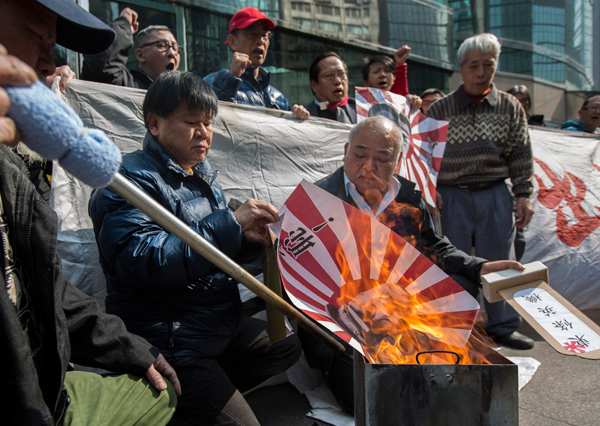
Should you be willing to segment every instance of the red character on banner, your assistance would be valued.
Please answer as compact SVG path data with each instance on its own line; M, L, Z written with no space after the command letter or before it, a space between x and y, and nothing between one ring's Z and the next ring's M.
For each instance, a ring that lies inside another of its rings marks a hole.
M541 167L554 186L548 189L538 175L533 175L537 181L539 189L538 200L541 204L549 209L554 209L558 207L557 214L557 235L559 240L571 247L577 247L594 231L600 227L600 216L590 216L583 208L581 204L585 197L587 189L583 181L569 172L565 172L562 180L541 160L534 158L537 164ZM567 217L563 211L565 205L560 205L563 200L573 213L577 223L571 226L568 223ZM571 183L575 188L575 196L571 191ZM600 211L600 207L594 207Z

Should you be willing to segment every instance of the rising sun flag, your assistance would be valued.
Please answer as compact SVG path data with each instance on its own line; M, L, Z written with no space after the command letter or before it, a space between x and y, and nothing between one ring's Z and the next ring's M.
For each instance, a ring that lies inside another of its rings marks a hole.
M423 351L450 350L455 351L466 345L479 310L478 302L445 273L404 239L376 220L307 181L303 181L294 191L280 211L282 219L278 245L278 260L283 283L293 303L311 318L343 339L374 363L413 363L417 353Z
M404 144L404 154L396 172L401 176L417 184L418 189L422 192L423 197L428 204L435 208L435 195L438 176L446 144L448 128L448 121L429 118L419 110L412 112L405 97L383 90L365 87L356 87L357 120L359 122L373 115L371 110L376 105L387 105L394 109L399 115L399 124L401 128L406 127L402 134L408 136L409 142ZM374 113L379 116L382 113Z

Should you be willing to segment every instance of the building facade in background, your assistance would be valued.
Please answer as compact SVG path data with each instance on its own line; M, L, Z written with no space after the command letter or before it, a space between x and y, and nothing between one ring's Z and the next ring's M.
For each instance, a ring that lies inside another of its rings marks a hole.
M503 45L497 74L502 77L501 84L509 84L511 80L533 88L534 112L546 114L546 118L558 123L576 114L584 98L589 96L594 89L594 47L593 0L514 0L510 2L499 0L449 0L448 4L454 9L454 31L455 49L466 37L485 31L497 35Z
M272 84L281 90L292 103L305 104L312 100L307 69L313 59L323 51L335 50L349 66L350 87L362 85L361 70L365 56L392 53L405 43L412 47L408 73L410 92L417 94L430 87L437 87L447 92L454 90L461 80L457 75L456 50L465 38L480 32L491 32L498 36L503 46L496 82L500 89L506 90L516 84L526 84L532 92L534 113L543 114L552 122L559 123L575 116L583 100L598 89L599 58L598 39L600 6L591 0L474 0L222 0L218 2L205 0L180 0L175 4L152 0L131 0L124 2L89 0L89 10L105 22L111 22L126 5L138 11L141 28L154 24L167 24L185 50L180 68L196 72L202 76L229 66L232 54L225 42L231 16L240 8L253 6L264 12L277 23L265 66L272 74ZM59 63L67 60L77 68L77 57L57 58ZM131 55L131 66L136 59Z

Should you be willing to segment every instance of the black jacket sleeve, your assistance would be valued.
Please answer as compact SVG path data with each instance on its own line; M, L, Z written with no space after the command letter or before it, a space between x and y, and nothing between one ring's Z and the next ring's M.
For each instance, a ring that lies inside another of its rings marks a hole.
M96 82L136 88L138 87L132 75L126 66L129 51L133 45L133 37L129 23L124 17L120 17L110 24L116 34L115 40L112 44L105 52L95 55L84 55L84 61L81 75L81 79Z

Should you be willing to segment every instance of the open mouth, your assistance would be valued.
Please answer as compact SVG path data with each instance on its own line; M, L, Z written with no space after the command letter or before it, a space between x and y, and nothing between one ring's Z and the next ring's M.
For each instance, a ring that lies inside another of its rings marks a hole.
M174 70L175 66L175 64L173 63L169 63L166 68L169 72L170 71Z
M264 50L259 48L253 50L253 53L257 55L264 55Z
M381 80L383 81L379 81L377 84L380 88L384 88L387 87L388 84L386 80Z

